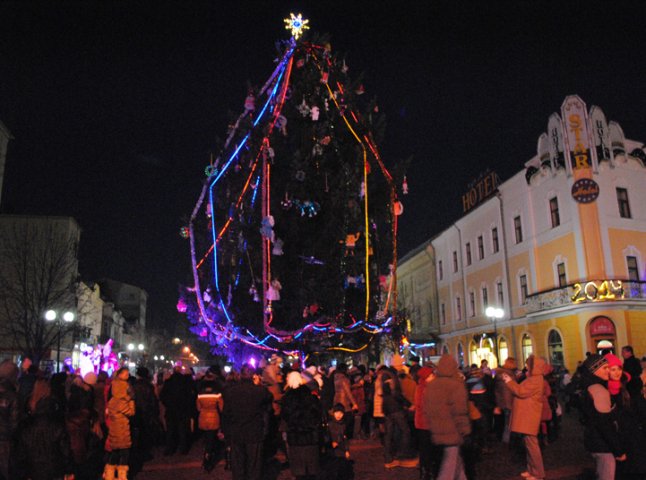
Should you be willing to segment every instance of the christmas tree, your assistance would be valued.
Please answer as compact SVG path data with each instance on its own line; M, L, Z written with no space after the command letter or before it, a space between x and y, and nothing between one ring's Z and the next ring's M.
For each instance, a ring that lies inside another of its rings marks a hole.
M385 123L375 101L367 100L362 83L351 81L345 59L334 53L325 38L309 39L303 37L308 21L293 15L285 21L293 37L279 45L280 54L275 70L260 89L250 88L244 102L244 111L231 124L222 150L205 169L206 181L186 227L180 233L189 240L194 283L181 291L178 309L186 313L196 334L213 346L213 352L241 356L244 349L255 348L288 352L359 351L367 347L379 334L389 334L396 325L396 251L397 217L403 208L397 198L396 183L380 157L376 143Z

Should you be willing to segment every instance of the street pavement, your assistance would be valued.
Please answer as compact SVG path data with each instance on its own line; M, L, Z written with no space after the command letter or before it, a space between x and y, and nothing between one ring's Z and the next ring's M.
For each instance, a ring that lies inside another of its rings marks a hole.
M575 413L564 415L559 439L544 448L543 454L547 480L584 480L593 479L593 463L590 455L585 452L582 445L582 428ZM208 479L231 480L231 473L225 470L223 461L210 473L206 473L201 467L202 442L198 440L193 445L190 452L186 455L177 454L167 457L161 456L161 451L157 451L154 459L146 463L142 471L136 476L137 480L181 480ZM354 460L355 478L359 480L369 479L374 480L394 479L399 480L419 480L419 472L418 468L404 468L400 467L388 470L384 467L382 447L377 440L359 440L351 442L351 453ZM477 466L477 480L505 480L520 479L520 472L526 470L523 456L514 455L505 445L495 442L491 446L491 451L483 455ZM279 461L275 461L266 470L263 480L290 480L294 478L288 469L280 469Z

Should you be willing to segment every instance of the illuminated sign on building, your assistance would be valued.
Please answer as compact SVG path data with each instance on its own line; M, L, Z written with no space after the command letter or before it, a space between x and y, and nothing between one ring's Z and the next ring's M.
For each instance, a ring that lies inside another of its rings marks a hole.
M589 135L587 124L587 115L585 103L577 96L567 97L562 107L562 113L566 128L565 133L567 141L566 155L569 157L572 170L574 170L591 167L591 163Z
M594 201L598 198L599 194L599 186L593 179L584 178L576 181L573 185L571 191L571 195L577 202L582 203L590 203Z
M573 303L579 303L588 301L593 302L597 302L621 299L624 299L624 293L622 281L618 280L600 280L581 283L574 284L574 295L572 295L571 299Z
M491 196L496 192L498 184L498 175L494 172L488 172L483 174L469 185L468 190L462 197L463 207L463 212L466 212L472 209Z

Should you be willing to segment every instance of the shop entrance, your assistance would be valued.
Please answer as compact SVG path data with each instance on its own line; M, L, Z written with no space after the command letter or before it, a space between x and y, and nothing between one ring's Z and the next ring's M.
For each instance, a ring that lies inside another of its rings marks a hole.
M609 350L616 354L616 331L614 323L611 319L605 316L597 316L590 321L587 328L588 346L588 351L600 354Z

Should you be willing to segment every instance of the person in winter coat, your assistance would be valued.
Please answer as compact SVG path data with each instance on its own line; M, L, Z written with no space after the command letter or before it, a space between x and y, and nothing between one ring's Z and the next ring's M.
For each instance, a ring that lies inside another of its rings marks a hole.
M420 473L420 480L431 480L438 471L441 452L431 441L431 435L428 422L424 413L424 393L427 385L435 379L435 375L433 369L425 366L418 369L416 374L418 381L415 394L414 409L414 424L418 440Z
M4 360L0 365L0 478L8 479L9 475L8 471L9 467L10 450L11 440L18 426L21 412L19 399L17 391L17 381L19 370L16 364L8 360Z
M615 479L616 461L625 461L627 456L616 426L617 416L616 411L613 407L607 385L609 378L609 368L607 359L597 354L590 354L582 364L581 375L582 395L581 402L582 418L585 424L584 433L584 446L592 455L595 461L597 478L601 480Z
M627 457L626 461L618 463L616 478L621 480L628 479L646 478L646 457L642 454L646 449L646 434L642 420L639 413L638 399L631 399L627 386L630 380L630 375L624 371L621 360L611 352L603 357L608 361L609 371L608 391L611 397L611 403L616 414L616 419L620 440L625 448Z
M346 435L351 439L354 422L354 418L353 411L358 411L358 405L352 393L350 380L347 374L348 369L346 363L339 363L333 375L334 377L334 389L335 393L333 403L336 404L341 404L344 406L346 414L344 418L346 422Z
M61 417L55 413L57 403L48 395L44 395L37 403L30 414L20 425L16 434L16 445L11 458L15 463L12 476L7 478L19 480L48 480L64 478L73 478L73 463L69 437Z
M354 474L352 464L350 461L351 456L349 446L349 442L345 432L346 426L346 421L344 417L346 416L345 407L341 404L336 404L332 410L332 415L328 424L328 429L332 450L332 457L331 461L326 467L326 472L329 478L336 480L349 480L354 478Z
M225 436L231 447L231 467L233 480L260 480L262 472L263 444L265 425L265 417L272 409L273 396L265 386L253 384L253 370L250 366L246 365L241 368L240 375L240 382L224 389L223 400L222 426Z
M502 442L506 444L510 443L510 420L514 397L511 389L507 388L503 379L503 374L507 374L515 383L516 379L517 361L512 357L508 357L501 368L496 369L496 375L494 381L494 387L495 401L497 413L500 416L497 431Z
M469 417L468 396L464 381L459 374L456 360L448 354L444 354L437 363L436 378L426 385L423 401L423 409L431 435L431 439L434 444L442 447L442 460L437 480L462 480L466 478L463 462L460 452L460 447L471 432L471 425Z
M527 375L525 380L520 383L515 383L509 374L501 374L506 387L510 389L514 395L510 427L511 431L522 434L526 451L527 465L527 472L520 474L530 480L544 479L545 475L541 451L538 441L538 437L543 409L544 375L546 362L543 358L530 355L526 361Z
M204 432L204 448L203 467L208 473L215 467L217 434L220 428L221 420L221 413L223 409L223 399L220 385L214 373L208 370L201 384L196 403L196 408L199 413L198 422L198 428Z
M112 396L107 405L108 429L108 438L106 448L110 449L107 463L104 470L104 480L114 480L116 470L119 480L127 480L130 450L132 443L130 427L130 419L135 413L135 403L129 391L128 379L129 375L128 369L124 367L117 371L111 385Z
M288 374L286 379L287 389L281 401L281 416L285 426L286 439L290 470L297 479L302 480L314 477L320 473L319 454L319 435L321 424L322 414L320 402L307 385L299 372L293 371Z
M172 374L164 383L160 395L160 400L165 407L166 433L166 447L163 455L173 455L178 447L181 454L187 454L190 448L189 440L191 425L195 407L196 393L195 383L185 367L177 365Z

